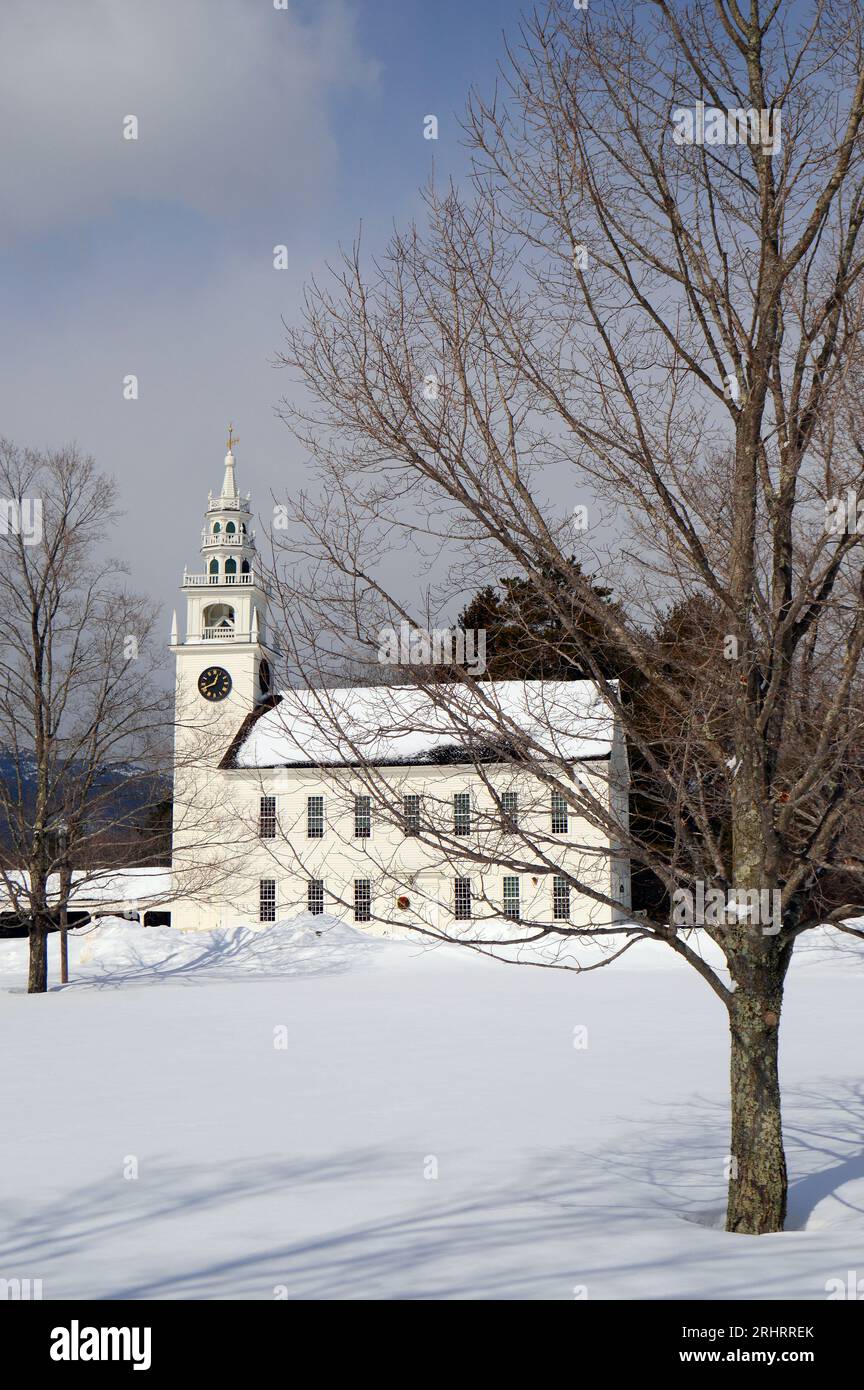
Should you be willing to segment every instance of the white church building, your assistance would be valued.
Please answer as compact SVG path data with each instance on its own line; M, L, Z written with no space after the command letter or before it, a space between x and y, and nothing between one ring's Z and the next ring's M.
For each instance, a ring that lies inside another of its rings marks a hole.
M333 914L377 934L400 934L404 928L482 931L486 922L609 923L629 913L629 871L610 826L627 821L627 761L622 733L591 682L489 682L450 687L446 712L435 698L435 685L385 683L365 688L274 691L272 682L280 660L270 616L271 595L257 555L250 496L239 493L230 438L221 491L207 501L198 572L183 574L184 623L181 631L175 614L170 648L176 663L173 850L169 910L172 925L185 929L269 923L304 912ZM547 748L559 781L562 768L608 808L608 821L579 819L565 796L500 745L502 720L533 748ZM592 884L605 903L573 890L573 881Z

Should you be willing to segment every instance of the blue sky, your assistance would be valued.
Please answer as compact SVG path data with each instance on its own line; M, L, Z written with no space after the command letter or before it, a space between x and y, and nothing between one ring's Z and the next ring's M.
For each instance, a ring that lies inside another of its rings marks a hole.
M380 244L392 224L409 220L432 167L442 180L466 167L456 119L471 84L489 91L502 49L502 28L514 32L521 6L514 0L293 0L281 11L269 0L131 0L5 0L0 12L0 116L6 134L0 150L0 293L4 330L0 344L0 432L24 445L46 446L75 441L118 478L126 513L113 542L132 567L132 583L166 605L166 630L184 563L195 569L203 498L220 482L227 420L239 429L238 475L264 512L269 494L283 495L309 482L307 464L273 411L290 382L270 365L282 338L281 318L294 319L304 282L363 224L366 245ZM423 140L422 119L432 112L439 120L438 142ZM139 399L123 400L122 379L133 372L139 379ZM274 271L272 247L288 246L289 269ZM138 117L138 141L122 139L123 118Z

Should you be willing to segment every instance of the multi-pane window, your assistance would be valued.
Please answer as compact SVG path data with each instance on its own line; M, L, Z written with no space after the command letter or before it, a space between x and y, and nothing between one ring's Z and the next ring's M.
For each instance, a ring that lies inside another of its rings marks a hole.
M551 806L551 829L553 834L568 834L568 805L565 797L559 792L553 790Z
M420 796L416 794L410 794L403 797L403 823L405 836L416 836L420 834Z
M276 882L272 879L264 879L259 882L259 921L264 922L274 922L276 918Z
M508 876L503 877L503 907L504 917L516 921L520 920L520 881L518 876Z
M456 920L469 920L472 915L472 906L471 883L470 879L466 877L457 877L454 881L454 916Z
M470 793L455 793L453 799L454 835L469 835L471 830L471 816Z
M367 879L359 879L354 881L354 922L367 922L371 920L371 882Z
M313 915L321 915L324 911L324 881L320 879L310 879L307 885L307 908L309 913Z
M553 876L553 914L554 920L570 920L570 884L564 876Z
M518 824L518 792L506 791L501 794L501 814L502 828L505 832L516 831Z
M273 839L276 835L276 798L272 796L261 796L259 814L259 838L264 839Z
M307 797L307 838L323 838L324 832L324 798L320 794Z
M367 795L357 795L354 799L354 838L369 838L371 834L371 797Z

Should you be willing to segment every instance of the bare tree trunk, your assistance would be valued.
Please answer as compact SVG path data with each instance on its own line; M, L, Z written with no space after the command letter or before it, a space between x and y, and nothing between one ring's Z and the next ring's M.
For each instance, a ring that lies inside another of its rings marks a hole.
M62 984L68 983L68 900L71 883L71 872L68 863L64 862L60 872L60 898L59 919L60 941L60 980Z
M65 902L60 906L60 983L68 983L68 947L67 924L67 908Z
M726 1229L731 1232L755 1234L782 1231L786 1213L788 1181L782 1131L781 1100L778 1066L779 1021L782 1002L783 968L761 968L752 989L736 989L729 1006L731 1042L730 1060L731 1116L730 1172Z
M43 914L34 911L29 928L29 960L28 993L39 993L47 991L47 921Z

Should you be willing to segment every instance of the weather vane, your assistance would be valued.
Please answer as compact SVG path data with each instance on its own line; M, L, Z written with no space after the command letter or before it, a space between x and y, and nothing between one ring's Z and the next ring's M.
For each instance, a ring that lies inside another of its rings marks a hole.
M234 436L233 429L233 424L229 423L229 433L227 443L227 448L229 452L233 452L233 445L239 442L239 437Z

